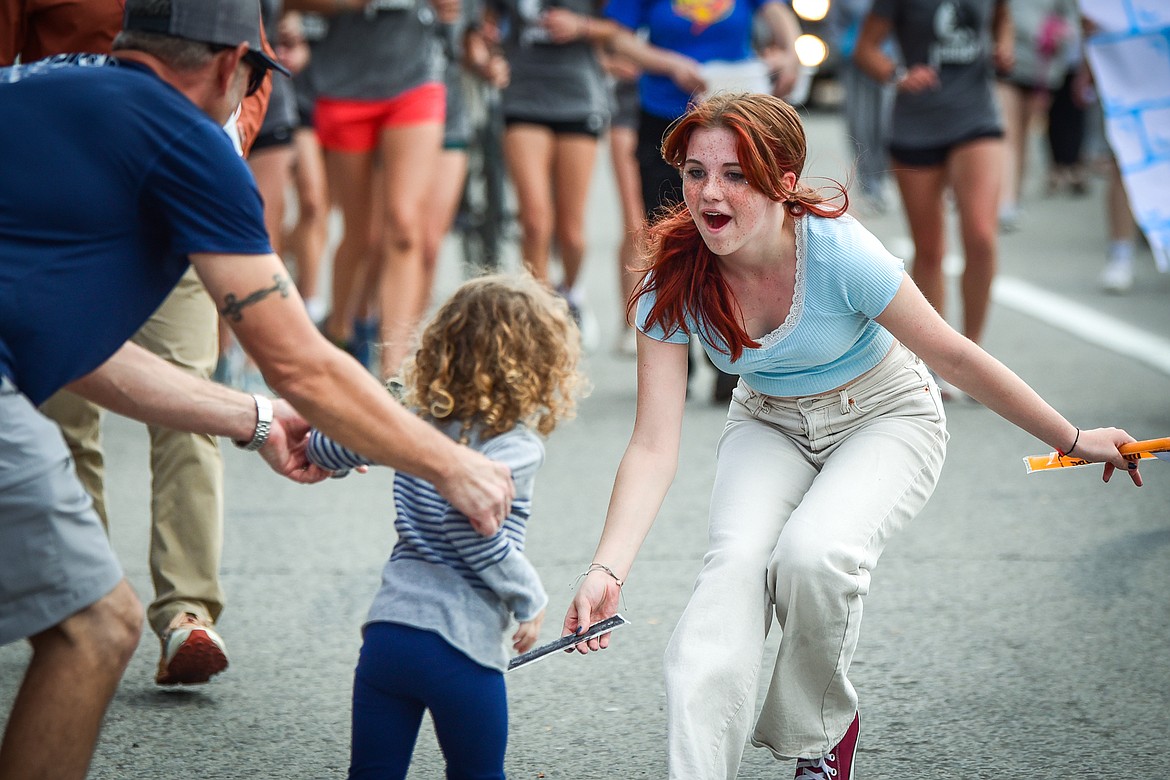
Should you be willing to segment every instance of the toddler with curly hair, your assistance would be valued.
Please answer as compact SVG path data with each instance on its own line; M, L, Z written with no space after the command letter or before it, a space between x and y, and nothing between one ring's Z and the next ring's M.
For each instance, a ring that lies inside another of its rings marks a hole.
M527 275L485 275L463 283L424 329L418 351L403 369L403 402L452 438L510 466L516 488L509 516L495 535L484 538L424 479L398 472L394 484L397 539L363 629L363 642L354 680L350 778L406 777L423 713L430 709L450 777L503 778L507 732L507 704L503 676L509 656L502 638L514 618L519 625L510 639L516 652L530 650L537 638L548 599L536 571L523 552L535 476L544 459L543 437L571 415L587 384L579 370L580 338L565 301ZM371 461L313 431L308 444L309 460L339 472Z

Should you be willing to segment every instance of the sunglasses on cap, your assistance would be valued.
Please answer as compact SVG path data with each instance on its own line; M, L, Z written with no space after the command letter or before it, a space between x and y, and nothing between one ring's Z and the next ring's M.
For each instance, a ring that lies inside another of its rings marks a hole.
M249 75L245 95L250 96L257 92L262 85L267 72L266 67L253 61L249 56L250 52L245 54L242 60L249 68ZM207 44L210 51L214 54L225 51L232 50L237 47L217 44Z

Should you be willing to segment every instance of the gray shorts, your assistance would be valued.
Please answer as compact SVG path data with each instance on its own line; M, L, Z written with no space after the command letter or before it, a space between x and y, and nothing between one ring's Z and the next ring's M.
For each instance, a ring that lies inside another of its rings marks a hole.
M0 646L34 635L56 625L110 593L124 577L91 500L76 476L72 459L58 427L42 414L5 378L0 376L0 505Z

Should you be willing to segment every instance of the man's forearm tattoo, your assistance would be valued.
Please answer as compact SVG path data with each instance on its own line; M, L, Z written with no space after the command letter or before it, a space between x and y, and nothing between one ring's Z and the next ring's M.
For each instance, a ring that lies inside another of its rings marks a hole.
M221 315L230 320L238 322L243 319L243 308L259 302L273 293L280 293L281 297L287 298L291 284L288 277L277 274L273 276L274 283L272 287L260 289L248 295L241 300L234 293L230 293L225 296L225 305L220 311Z

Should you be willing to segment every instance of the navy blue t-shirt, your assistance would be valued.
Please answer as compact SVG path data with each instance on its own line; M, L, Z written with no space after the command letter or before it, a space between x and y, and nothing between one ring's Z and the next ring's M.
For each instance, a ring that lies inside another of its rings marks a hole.
M222 128L179 92L142 66L98 55L67 55L0 70L0 371L37 405L64 385L92 371L112 355L155 311L186 269L191 253L269 254L272 250L264 227L262 202L251 174Z

